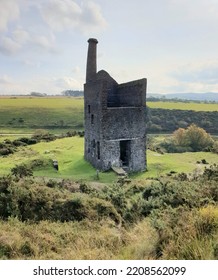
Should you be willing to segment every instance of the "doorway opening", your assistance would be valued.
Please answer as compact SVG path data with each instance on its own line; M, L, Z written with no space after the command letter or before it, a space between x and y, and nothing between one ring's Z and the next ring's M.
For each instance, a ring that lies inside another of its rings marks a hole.
M120 141L120 157L121 165L124 166L129 166L130 156L130 140L124 140Z

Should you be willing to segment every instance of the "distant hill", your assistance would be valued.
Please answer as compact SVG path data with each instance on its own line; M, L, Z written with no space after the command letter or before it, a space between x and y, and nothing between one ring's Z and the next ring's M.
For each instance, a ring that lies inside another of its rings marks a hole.
M178 93L168 94L148 93L148 97L164 98L169 99L179 99L188 100L205 101L213 101L218 102L218 93L213 93L210 92L206 93Z

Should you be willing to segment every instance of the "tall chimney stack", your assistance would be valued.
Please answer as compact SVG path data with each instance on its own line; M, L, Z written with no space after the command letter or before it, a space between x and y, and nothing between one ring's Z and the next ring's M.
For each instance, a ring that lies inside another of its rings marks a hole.
M95 76L97 72L96 58L96 54L97 44L98 43L97 39L91 38L88 41L89 44L88 49L87 61L86 74L86 82L90 82L88 81L95 79Z

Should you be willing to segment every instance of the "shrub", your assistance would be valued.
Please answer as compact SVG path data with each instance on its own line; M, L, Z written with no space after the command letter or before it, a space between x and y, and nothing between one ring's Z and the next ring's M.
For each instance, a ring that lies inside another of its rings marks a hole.
M4 141L3 143L0 143L0 156L4 156L14 153L16 151L16 147L14 146L10 140L6 140L8 141Z
M31 167L29 167L25 164L20 164L22 165L17 165L13 168L11 169L11 173L15 176L19 178L28 177L33 175L33 172Z
M212 152L213 152L217 154L218 154L218 141L214 141L213 147L212 148Z
M204 169L203 178L205 178L205 180L213 180L218 181L218 165L214 164L215 165L211 165L210 167Z
M29 165L30 169L34 169L32 170L39 169L45 167L52 166L52 160L48 159L40 158L36 158L38 159L35 159L30 162L29 161Z
M31 138L23 137L16 140L24 143L28 145L32 145L37 143L39 141L37 139Z
M1 148L0 151L0 155L3 156L4 156L14 153L14 150L10 148Z
M149 131L152 132L160 132L162 129L160 125L155 124L151 124L149 128Z
M116 223L120 223L121 218L112 203L108 201L88 195L79 193L73 193L61 188L54 188L59 185L58 182L50 181L46 184L50 187L47 187L39 182L36 184L33 180L27 179L23 179L16 182L10 177L3 177L0 181L0 216L5 219L9 218L10 216L17 217L22 221L30 220L35 221L46 220L59 221L63 222L68 221L80 221L84 219L97 220L104 218L110 218Z
M10 245L8 244L1 244L0 242L0 259L4 259L4 258L8 259L12 257L12 249Z
M79 131L78 133L79 137L84 137L85 133L84 131Z
M46 184L47 187L52 188L58 187L59 185L57 181L50 179L49 180Z
M13 145L17 147L22 146L26 146L27 144L19 140L14 140L12 143Z
M147 216L156 210L160 211L168 207L175 208L179 208L177 207L184 206L190 208L199 207L206 204L212 198L212 194L213 190L208 188L204 181L193 182L183 181L177 182L179 181L167 180L163 179L159 181L152 182L150 186L145 189L143 193L144 202L142 207L142 211L143 215Z
M32 139L34 139L38 141L43 140L48 142L51 141L55 140L57 137L55 135L51 134L47 131L46 130L38 129L40 130L36 130L32 137Z
M67 137L72 137L77 135L77 131L68 131L66 134Z
M180 146L189 147L194 151L200 151L211 148L214 142L210 135L203 129L199 127L194 124L192 124L186 129L179 128L179 129L175 131L173 135L175 143Z

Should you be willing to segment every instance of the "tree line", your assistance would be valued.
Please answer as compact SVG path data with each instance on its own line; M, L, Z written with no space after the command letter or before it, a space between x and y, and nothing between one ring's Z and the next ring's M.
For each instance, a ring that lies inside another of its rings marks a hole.
M180 110L172 109L174 110L155 108L149 108L147 107L146 111L147 119L146 123L147 127L147 133L165 133L169 132L170 133L180 128L186 128L193 123L200 127L204 129L209 133L218 134L218 125L217 127L218 119L218 112L216 111L211 112L203 111Z

